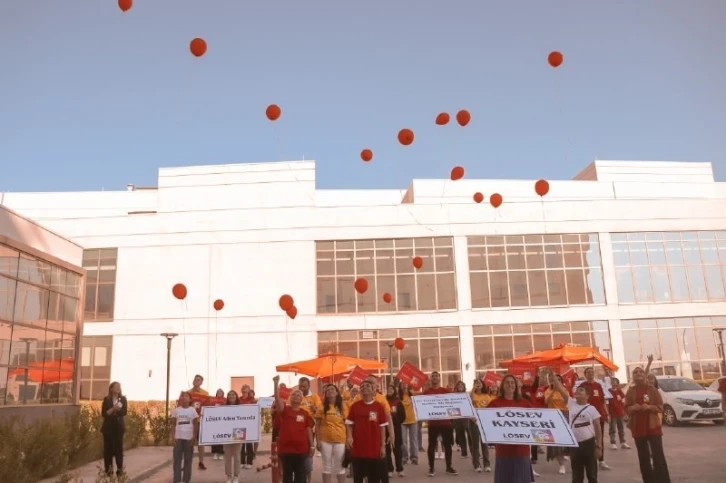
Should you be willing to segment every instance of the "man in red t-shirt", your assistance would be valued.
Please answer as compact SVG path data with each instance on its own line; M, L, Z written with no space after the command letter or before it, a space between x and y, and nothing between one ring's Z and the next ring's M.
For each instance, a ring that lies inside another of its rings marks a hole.
M453 425L451 419L444 419L440 420L428 420L428 445L427 452L429 467L429 476L435 476L435 468L434 464L435 458L435 451L439 437L441 437L441 442L445 453L446 473L453 475L459 474L452 468ZM451 393L451 390L441 387L441 376L436 370L430 374L430 387L423 392L423 395L434 395Z
M578 387L586 387L588 390L590 395L588 403L596 408L600 414L601 436L601 441L599 442L602 449L599 461L599 467L602 469L611 469L604 460L604 446L602 440L604 436L604 425L609 419L604 392L603 388L599 383L595 381L595 373L594 368L588 367L585 371L585 376L586 380L581 383Z
M383 406L374 399L374 388L368 380L361 382L360 389L361 400L354 402L350 408L346 420L346 445L350 452L353 468L354 483L362 483L366 478L368 483L380 483L382 479L381 471L386 471L380 463L385 456L385 428L388 424L388 418Z
M612 398L608 400L608 406L610 418L609 425L609 433L611 444L611 449L618 450L618 445L616 439L616 429L619 437L620 446L624 449L630 449L630 446L625 441L624 422L625 411L624 407L625 395L621 388L619 379L615 377L611 377L611 386L610 393Z

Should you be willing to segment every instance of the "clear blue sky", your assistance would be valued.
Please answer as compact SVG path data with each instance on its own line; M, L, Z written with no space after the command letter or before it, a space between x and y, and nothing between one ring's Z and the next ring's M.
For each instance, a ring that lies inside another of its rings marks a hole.
M0 191L36 191L124 189L126 184L156 185L158 167L306 159L317 159L317 185L322 188L404 188L412 178L444 178L455 163L465 166L469 178L569 179L593 159L713 161L718 180L726 176L726 0L499 1L471 0L442 1L426 0L367 1L137 0L131 12L122 15L115 0L4 0L0 8ZM435 114L462 108L473 114L468 128L434 126ZM210 49L202 59L192 58L187 45L196 35L206 39ZM412 127L417 139L408 149L397 144L396 135L401 127ZM265 107L274 101L284 109L281 120L273 126L264 116ZM565 62L557 71L547 66L546 57L551 50L563 51ZM367 146L376 153L372 164L361 163L358 152Z

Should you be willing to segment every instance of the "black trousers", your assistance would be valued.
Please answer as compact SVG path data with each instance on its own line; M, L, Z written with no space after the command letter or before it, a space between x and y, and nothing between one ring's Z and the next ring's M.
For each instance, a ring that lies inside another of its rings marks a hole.
M469 426L469 420L465 419L457 419L452 421L455 433L455 442L460 448L462 456L468 456L468 447L471 447L471 436Z
M446 466L447 469L452 467L453 428L453 426L429 426L428 431L428 445L427 452L429 467L431 470L435 467L434 463L435 459L435 453L438 437L441 436L443 449L444 449Z
M403 472L402 453L403 453L402 449L403 445L401 428L399 424L394 430L395 440L394 445L392 450L390 443L387 442L386 447L386 452L387 472Z
M111 473L113 461L115 459L117 471L123 471L123 440L124 432L120 430L115 430L111 428L107 428L103 433L104 451L104 467L106 472Z
M245 443L247 444L242 444L241 448L241 452L240 465L252 465L255 457L254 447L254 443Z
M572 483L583 483L586 475L588 483L597 483L598 462L595 456L596 448L596 438L593 438L580 442L578 448L572 448L571 459Z
M307 458L308 454L281 454L279 456L282 463L283 483L306 483L307 475L305 468L305 462Z
M353 470L353 477L354 483L364 483L367 479L367 483L381 483L381 471L384 470L384 465L380 463L382 460L377 458L373 459L365 458L353 458L351 462Z
M222 445L213 445L211 451L212 454L218 454L222 455L224 453Z
M647 436L645 437L635 438L635 442L638 455L640 470L644 483L670 483L669 471L663 449L662 436Z

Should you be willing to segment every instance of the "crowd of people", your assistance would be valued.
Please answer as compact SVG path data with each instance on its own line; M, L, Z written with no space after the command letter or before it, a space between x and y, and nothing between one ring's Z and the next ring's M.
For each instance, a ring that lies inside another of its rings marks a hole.
M490 446L483 441L476 421L468 419L421 421L416 419L412 398L416 395L433 395L468 391L462 380L453 387L442 387L440 373L432 371L422 391L415 391L400 381L381 391L378 377L370 376L359 384L325 384L320 397L312 390L309 378L300 377L298 387L285 398L281 397L278 375L274 379L274 403L272 407L272 440L276 444L284 483L311 483L315 453L322 458L322 483L342 483L350 476L355 483L388 483L393 476L405 477L405 465L418 465L423 448L423 425L428 426L426 453L429 477L436 476L436 460L444 460L444 474L458 475L453 465L454 450L471 460L473 472L494 472L494 483L532 483L538 475L535 469L541 450L537 446L494 444L494 465L489 457ZM567 474L566 463L569 459L573 483L597 483L598 471L610 469L605 460L605 428L607 424L611 450L630 450L624 430L627 424L636 448L642 478L645 483L670 483L670 478L663 446L662 416L663 402L654 376L649 372L650 360L647 367L633 369L631 385L623 385L616 377L610 377L609 399L591 367L585 370L585 378L572 387L566 387L561 376L543 367L533 382L524 384L512 375L506 375L498 386L488 387L479 379L475 380L469 395L474 408L549 408L561 411L569 423L578 445L574 448L547 446L546 461L558 461L560 474ZM191 483L194 447L198 436L200 405L193 403L209 395L202 387L203 377L196 375L191 389L183 392L171 416L174 483ZM128 406L119 383L113 382L102 404L105 469L111 475L114 458L119 475L123 470L123 419ZM239 483L241 469L252 468L257 448L254 442L211 447L213 459L223 459L228 483ZM255 395L249 386L242 386L241 393L217 391L216 404L256 404ZM198 469L205 470L205 446L198 446ZM726 400L726 382L725 378L719 388ZM545 378L546 386L540 386L539 377Z

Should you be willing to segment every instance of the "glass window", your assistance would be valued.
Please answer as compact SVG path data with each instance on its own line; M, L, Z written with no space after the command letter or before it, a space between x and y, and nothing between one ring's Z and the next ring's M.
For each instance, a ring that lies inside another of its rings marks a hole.
M0 274L15 278L18 274L19 252L5 245L0 244Z
M452 239L444 237L432 238L340 241L332 242L321 241L316 243L317 275L317 313L354 313L456 310L456 294ZM359 277L368 281L368 290L362 295L355 290L354 283ZM421 258L422 264L420 268L414 268L414 257ZM390 302L384 301L384 294L390 294Z
M85 308L84 313L84 321L90 322L97 321L113 321L114 312L117 254L117 248L105 248L84 250L83 261L83 266L87 271Z

